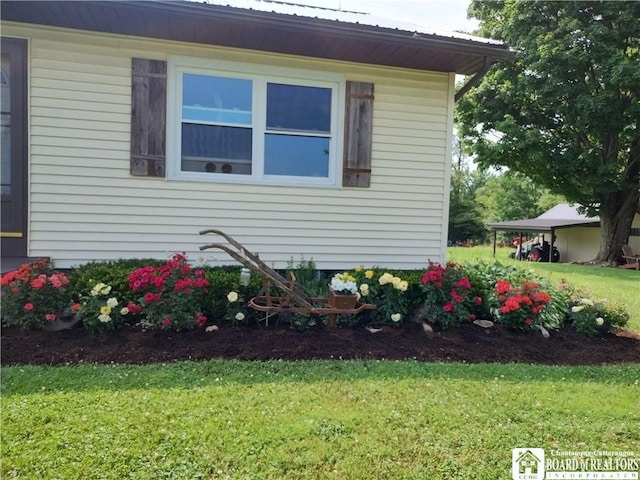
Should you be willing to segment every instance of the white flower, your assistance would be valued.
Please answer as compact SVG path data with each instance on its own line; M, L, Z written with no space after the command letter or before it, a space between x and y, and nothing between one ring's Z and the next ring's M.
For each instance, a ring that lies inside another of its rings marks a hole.
M350 294L355 294L358 288L356 283L353 278L349 274L346 273L342 274L336 274L332 279L330 285L331 290L337 293Z
M394 277L389 273L384 273L379 279L379 283L380 285L384 285L392 282Z
M110 307L111 308L115 308L118 304L118 302L116 298L115 297L111 297L106 301L106 305Z
M238 299L238 293L234 291L232 291L228 293L227 298L230 303L236 302Z
M593 307L594 306L594 302L591 300L587 298L583 298L581 301L582 304Z
M103 289L107 287L107 285L101 282L98 282L92 289L90 295L92 296L96 296L102 293Z
M408 282L403 280L399 282L398 286L393 286L398 290L404 292L407 290L408 286Z
M125 307L121 309L120 312L121 315L127 315L129 313L129 309L126 307Z
M586 307L583 305L577 305L579 306L575 306L571 309L573 313L577 313L582 311Z
M397 323L398 322L401 320L401 315L400 313L396 313L391 315L391 319L392 321Z
M241 312L239 312L235 315L235 319L239 321L241 321L245 319L245 315Z
M369 288L368 284L361 284L360 287L360 292L362 296L367 296L369 293Z
M107 322L111 321L111 316L102 314L98 316L99 321L103 323L107 323Z
M598 326L602 326L604 323L604 319L601 317L597 317L595 321Z

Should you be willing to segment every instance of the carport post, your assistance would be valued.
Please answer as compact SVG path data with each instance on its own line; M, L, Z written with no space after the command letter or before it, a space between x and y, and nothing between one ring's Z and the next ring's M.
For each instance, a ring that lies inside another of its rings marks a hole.
M496 244L497 234L497 230L494 229L493 234L493 257L497 256L496 255Z
M553 252L554 242L554 237L555 237L554 233L554 229L552 226L551 231L551 239L549 253L549 258L548 262L551 263L552 263Z

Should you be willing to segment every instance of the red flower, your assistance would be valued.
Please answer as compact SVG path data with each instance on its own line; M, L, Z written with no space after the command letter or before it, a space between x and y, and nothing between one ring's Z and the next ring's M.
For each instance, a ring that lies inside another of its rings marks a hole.
M34 289L39 289L45 286L46 284L46 277L45 275L41 275L31 281L30 286Z
M163 323L165 326L169 326L171 324L171 320L167 317L165 319L164 317Z
M72 305L71 309L73 312L77 312L80 308L82 306L78 303L76 303Z
M447 312L454 312L455 310L455 308L451 302L446 302L443 308L444 311Z
M50 313L45 315L45 319L48 321L55 321L56 319L56 315L52 313Z
M509 292L511 290L511 286L509 282L505 280L498 280L495 287L496 291L499 295Z
M474 299L474 303L477 305L481 305L482 303L482 298L480 296L476 296Z
M468 279L466 278L462 278L457 282L455 286L460 288L471 289L471 285Z
M532 323L531 319L528 319L528 318L524 320L524 323L527 325L531 325Z
M153 303L154 299L154 294L150 292L147 292L144 296L144 300L147 305Z
M470 318L471 321L474 321L476 319L476 315L475 314L471 314L469 318Z
M28 311L32 311L34 309L34 305L33 304L29 302L24 305L24 309Z

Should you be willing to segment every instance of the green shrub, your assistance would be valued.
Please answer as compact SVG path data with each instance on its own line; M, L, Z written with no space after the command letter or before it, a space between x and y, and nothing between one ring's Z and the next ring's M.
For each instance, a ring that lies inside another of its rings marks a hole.
M626 326L630 318L629 314L623 306L599 300L594 301L587 298L582 298L571 307L570 318L575 329L580 333L590 336L597 336L609 332L615 328L621 328Z
M69 291L73 299L78 300L87 294L96 284L101 283L111 286L111 294L120 298L131 300L137 296L130 287L127 278L128 275L141 266L149 266L158 267L165 262L161 260L149 259L121 259L113 261L95 261L75 267L69 274Z
M205 277L209 283L206 304L204 308L205 313L213 323L248 324L254 321L259 317L260 313L248 307L248 301L260 292L262 284L260 276L252 272L248 286L240 285L241 266L220 266L205 268ZM233 302L229 302L228 295L234 291L239 297ZM238 318L238 313L242 313L242 318Z

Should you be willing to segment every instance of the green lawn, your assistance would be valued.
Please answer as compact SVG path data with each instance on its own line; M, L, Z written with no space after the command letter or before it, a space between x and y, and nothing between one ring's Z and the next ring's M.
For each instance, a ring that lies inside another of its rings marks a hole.
M639 366L573 367L486 364L478 365L375 361L269 362L210 361L147 366L3 367L2 372L2 464L0 475L3 479L316 479L511 479L511 448L536 447L568 451L637 451L640 440L638 398Z
M496 260L504 264L515 264L532 270L537 274L548 278L558 284L564 278L570 285L589 291L591 298L606 299L625 305L631 316L629 328L636 331L640 331L640 272L633 270L558 263L544 263L520 261L509 258L509 254L514 250L510 248L498 248L494 258L492 246L477 246L472 248L458 247L450 247L447 251L448 260L460 263Z

